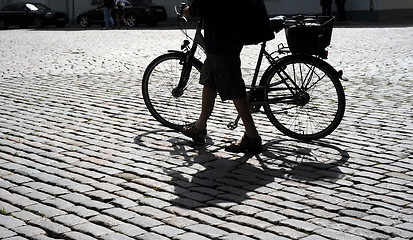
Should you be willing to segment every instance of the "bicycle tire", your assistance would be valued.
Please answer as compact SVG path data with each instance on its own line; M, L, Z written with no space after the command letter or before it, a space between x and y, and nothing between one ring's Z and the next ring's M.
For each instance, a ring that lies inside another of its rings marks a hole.
M174 96L172 92L174 88L178 85L182 70L183 65L181 60L186 56L183 53L177 52L162 55L153 60L148 66L145 71L142 82L142 92L144 101L147 108L153 117L163 125L174 130L179 130L183 127L196 121L200 113L202 100L202 90L203 86L199 84L200 74L202 63L198 60L194 58L190 59L189 63L191 64L192 68L187 85L185 87L183 94L179 96Z
M264 92L264 97L265 101L269 101L273 100L273 102L264 105L264 109L271 123L280 131L289 137L301 140L316 140L325 137L334 131L339 125L344 115L345 109L345 94L336 70L326 62L313 56L307 55L290 55L280 59L275 66L271 66L271 68L263 81L267 87ZM295 87L289 88L282 79L288 77L297 84Z

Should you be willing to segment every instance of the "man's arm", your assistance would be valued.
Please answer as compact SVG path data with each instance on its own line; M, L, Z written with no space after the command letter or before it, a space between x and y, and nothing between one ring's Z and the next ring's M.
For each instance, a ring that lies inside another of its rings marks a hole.
M187 7L184 9L183 8L183 12L185 16L185 17L190 18L199 16L200 8L200 4L201 0L193 0L191 4Z

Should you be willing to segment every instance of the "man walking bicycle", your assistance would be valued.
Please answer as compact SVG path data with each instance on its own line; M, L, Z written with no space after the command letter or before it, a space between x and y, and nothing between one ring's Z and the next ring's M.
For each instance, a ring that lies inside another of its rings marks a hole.
M194 142L200 143L204 143L207 132L207 121L213 110L217 94L219 94L222 100L232 100L241 119L245 128L245 133L241 140L233 143L225 148L229 152L258 152L262 151L262 141L257 130L252 117L246 93L244 80L242 79L240 54L244 45L253 44L273 39L274 35L263 0L193 0L190 6L184 9L185 16L189 18L196 16L202 17L203 22L207 56L202 69L200 83L204 85L202 96L202 106L201 113L198 119L194 124L182 129L182 133L187 136L192 138Z

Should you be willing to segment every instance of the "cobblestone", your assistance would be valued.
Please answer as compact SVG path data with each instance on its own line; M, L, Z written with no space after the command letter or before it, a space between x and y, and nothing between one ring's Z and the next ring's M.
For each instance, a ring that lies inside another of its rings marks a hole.
M43 216L50 218L57 216L66 214L66 212L60 210L43 204L34 204L36 205L32 205L25 208L26 210L31 211Z
M21 211L20 211L12 213L12 217L13 216L18 219L25 221L28 221L38 218L42 217L40 216L28 211L23 210Z
M117 232L119 232L126 235L131 237L135 237L142 234L146 233L146 231L135 225L126 223L122 223L122 224L115 226L112 229Z
M49 235L58 237L59 236L64 233L71 231L71 229L60 224L53 222L50 220L46 218L37 218L35 219L34 219L29 222L30 224L46 230Z
M26 225L25 222L22 221L14 218L11 216L6 216L0 215L0 225L7 228L15 228L21 226Z
M239 137L242 129L231 131L224 126L236 116L231 103L218 101L208 126L207 144L203 147L194 146L181 134L162 127L149 113L142 98L141 81L145 68L151 60L170 49L179 49L183 36L178 29L166 27L112 31L46 28L41 30L13 29L1 32L0 77L0 239L56 239L75 240L114 239L175 239L179 240L206 239L263 239L295 239L314 240L337 239L413 239L413 126L412 105L413 27L409 25L349 25L335 27L327 61L351 80L343 83L346 95L346 113L338 129L321 141L301 142L288 138L276 130L263 114L253 115L267 150L257 155L227 153L222 149L228 142ZM259 46L245 46L241 56L244 79L251 79ZM276 50L278 43L286 41L282 32L268 44L268 49ZM201 60L205 57L200 52L196 54Z
M128 220L128 222L140 227L144 229L150 229L150 228L162 225L164 224L162 222L151 218L146 216L136 216Z
M208 225L202 224L198 224L196 225L192 225L185 228L186 229L204 236L211 238L218 238L229 234L225 231Z
M6 228L2 227L0 227L0 238L4 239L18 235L15 232L11 231Z
M11 229L14 231L18 234L22 236L22 237L33 238L36 236L43 235L47 234L46 233L45 231L40 228L28 225L24 225Z
M191 240L196 239L203 240L207 240L210 238L207 238L198 234L194 233L190 232L192 233L185 233L181 235L175 237L174 239L179 240Z
M97 239L93 237L89 235L89 236L85 234L79 232L73 231L71 232L66 233L62 236L66 239L75 240L94 240Z
M90 222L85 222L87 223L84 223L73 226L73 229L82 233L84 233L92 236L98 238L98 237L113 233L114 232L109 229L104 227Z
M69 215L65 215L54 217L53 220L57 222L65 225L69 227L72 227L79 224L86 223L87 221L87 220L76 215L72 214L67 214Z

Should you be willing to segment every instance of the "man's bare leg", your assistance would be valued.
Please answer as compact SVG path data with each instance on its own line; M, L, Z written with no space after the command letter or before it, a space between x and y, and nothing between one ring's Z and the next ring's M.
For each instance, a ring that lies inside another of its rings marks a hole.
M215 103L215 99L217 95L217 91L210 87L204 86L202 94L202 104L201 113L198 119L195 123L188 126L182 127L181 131L184 135L190 137L196 143L200 144L204 144L207 132L206 129L207 122L212 112Z
M235 106L240 117L243 122L245 128L245 132L243 137L239 140L234 142L226 147L225 146L225 150L231 152L256 152L254 153L262 152L263 150L261 137L259 135L253 120L250 110L248 102L246 98L238 99L233 100Z
M245 133L248 138L254 139L258 137L259 135L252 117L250 109L248 102L246 98L242 98L240 99L234 99L233 102L240 117L244 125L245 129Z
M198 129L205 129L206 127L207 121L209 118L213 110L215 103L215 99L217 95L217 91L214 89L210 87L205 85L203 89L202 96L202 106L201 113L198 120L196 121L195 126Z

